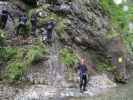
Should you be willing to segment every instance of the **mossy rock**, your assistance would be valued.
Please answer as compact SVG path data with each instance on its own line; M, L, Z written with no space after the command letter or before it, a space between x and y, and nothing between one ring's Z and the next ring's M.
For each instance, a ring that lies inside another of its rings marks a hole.
M21 0L24 2L29 5L33 7L37 7L37 1L39 0Z
M126 81L124 73L116 71L114 73L115 77L115 81L121 83L127 83L127 79Z
M66 48L62 49L60 51L60 58L61 62L68 66L74 65L74 64L78 62L78 58L74 52L73 51L73 50Z
M6 39L7 33L2 30L0 30L0 46L2 46L6 45Z
M8 78L6 79L13 80L20 80L24 73L26 72L27 68L29 68L32 64L36 63L42 59L45 55L47 52L46 48L45 47L43 43L38 40L36 40L31 47L17 48L11 48L6 51L8 51L7 54L8 56L6 57L8 60L5 76Z
M14 80L20 80L21 77L25 69L25 67L24 63L19 62L15 61L17 62L14 62L8 65L7 68L7 74L6 72L7 76L5 76L9 79Z

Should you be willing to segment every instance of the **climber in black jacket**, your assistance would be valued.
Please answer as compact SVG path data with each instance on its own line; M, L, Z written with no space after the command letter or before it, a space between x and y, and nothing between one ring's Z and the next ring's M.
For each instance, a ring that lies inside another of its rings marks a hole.
M31 34L34 36L36 36L37 23L37 14L33 14L31 17L31 27L32 25L31 30Z
M2 30L3 29L4 29L6 25L7 21L9 17L9 15L14 23L14 19L10 13L6 10L2 10L1 19L1 25L0 25Z
M25 15L21 15L19 18L19 23L16 30L16 34L18 35L22 34L20 35L26 36L28 34L25 33L21 34L20 32L23 30L21 29L26 30L27 26L27 23L28 19L26 15L24 14Z

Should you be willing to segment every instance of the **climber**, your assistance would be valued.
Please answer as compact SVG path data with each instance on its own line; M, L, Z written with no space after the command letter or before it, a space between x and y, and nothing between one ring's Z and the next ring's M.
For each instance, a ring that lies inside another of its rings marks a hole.
M85 64L85 60L86 59L82 58L80 59L80 63L77 68L79 70L80 82L80 91L83 91L81 90L85 91L86 90L87 80L87 70L88 70L86 65ZM82 89L82 87L83 87L83 88Z
M37 24L37 15L35 14L34 13L31 17L31 26L32 24L31 30L31 34L34 36L36 36L36 32Z
M28 19L26 15L21 15L19 18L19 25L17 26L16 33L17 35L21 33L19 32L23 29L24 30L26 30L27 24ZM21 35L26 36L26 34L23 34Z
M1 28L4 29L6 25L7 21L9 17L10 16L13 22L14 23L15 23L13 18L11 14L6 10L2 10L1 19Z
M52 40L52 36L53 30L55 26L55 22L54 21L50 21L46 24L46 28L44 29L46 29L47 41L49 43L51 43Z
M62 14L66 14L71 12L71 7L69 3L65 3L63 2L60 6L60 10Z

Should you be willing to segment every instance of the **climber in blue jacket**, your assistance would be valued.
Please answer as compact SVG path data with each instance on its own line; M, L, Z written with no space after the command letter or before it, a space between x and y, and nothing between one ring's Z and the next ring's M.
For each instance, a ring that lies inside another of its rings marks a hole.
M80 61L80 62L77 68L79 70L80 82L80 90L83 91L81 90L85 91L86 90L87 80L87 71L88 71L87 67L85 63L85 59L82 58Z

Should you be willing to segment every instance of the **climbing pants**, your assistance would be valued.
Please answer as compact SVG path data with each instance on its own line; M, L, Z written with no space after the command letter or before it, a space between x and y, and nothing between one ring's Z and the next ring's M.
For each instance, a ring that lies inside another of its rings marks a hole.
M25 37L27 36L26 31L26 25L20 24L17 26L16 33L17 35L21 35Z
M2 16L1 19L1 28L4 29L6 25L7 21L8 18Z
M82 88L84 92L85 91L87 83L87 75L85 74L86 75L82 75L80 78L80 90L82 90Z

